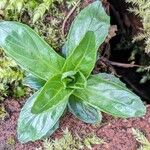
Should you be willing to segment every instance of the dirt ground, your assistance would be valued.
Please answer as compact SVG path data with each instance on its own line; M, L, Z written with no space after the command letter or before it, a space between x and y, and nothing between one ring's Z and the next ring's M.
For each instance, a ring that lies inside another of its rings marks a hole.
M147 106L147 111L146 115L142 118L124 119L115 118L105 114L103 114L103 122L99 125L90 125L82 122L69 113L64 117L61 119L60 128L54 133L53 138L60 138L62 134L62 129L66 129L66 127L73 133L71 134L76 134L76 133L81 137L87 134L88 133L92 132L96 133L97 136L101 138L105 141L105 144L101 145L95 145L93 146L93 150L135 150L139 147L139 143L137 142L132 134L132 128L138 129L144 133L148 140L150 140L150 105ZM34 150L37 148L42 146L42 141L32 142L30 142L26 144L22 144L18 142L16 134L16 127L17 121L22 104L20 104L15 100L11 99L5 101L5 106L7 110L9 113L5 119L4 121L0 120L0 150Z

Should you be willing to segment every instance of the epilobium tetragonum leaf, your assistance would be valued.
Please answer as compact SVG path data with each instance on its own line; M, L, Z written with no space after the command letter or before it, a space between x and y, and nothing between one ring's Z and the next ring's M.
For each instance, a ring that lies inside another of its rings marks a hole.
M101 111L99 111L93 107L89 105L86 101L83 101L73 95L71 95L69 99L68 107L70 112L76 116L78 118L83 121L87 123L90 123L95 124L101 122L102 118L102 116L100 112Z
M28 86L33 89L38 90L42 87L43 87L46 82L46 81L31 74L27 74L25 78L23 80L23 84L27 86Z
M91 72L94 67L96 61L96 57L97 51L95 45L95 37L94 32L90 31L88 31L85 35L83 39L81 40L79 44L72 52L66 60L64 67L63 65L63 70L64 72L71 71L71 70L76 71L80 70L86 78L90 75Z
M52 109L48 109L48 110L43 112L39 114L33 114L31 111L31 109L34 103L39 92L38 92L33 95L33 96L29 98L24 106L21 111L18 121L18 129L17 127L18 134L18 139L23 143L30 141L34 141L39 139L45 136L46 135L52 134L58 127L58 121L60 117L63 113L65 109L67 104L67 100L65 100L61 102L57 105L55 105Z
M53 74L59 73L65 61L65 59L60 56L41 38L31 29L26 25L20 23L7 21L3 21L1 22L0 23L0 46L4 49L6 53L16 60L21 67L30 72L36 76L45 80L49 79Z
M78 90L74 91L74 94L78 97L85 101L90 105L102 111L110 114L114 116L122 117L126 118L131 117L139 117L144 115L146 111L145 107L144 106L139 97L132 92L128 89L126 87L120 80L112 75L101 73L102 74L93 75L89 77L86 88L82 90Z
M88 31L93 31L96 39L96 49L98 49L100 45L104 42L105 39L108 34L108 32L110 25L110 17L107 15L102 6L102 3L98 1L96 1L91 4L90 4L78 14L71 26L70 29L67 39L67 41L64 47L63 52L64 55L67 56L75 49L81 40L85 35L87 32Z
M137 117L145 114L145 108L139 97L129 90L126 87L119 79L111 75L105 74L101 74L89 76L93 68L96 61L96 55L98 48L103 42L108 33L109 25L109 19L104 10L100 1L96 1L88 6L83 10L78 15L71 27L66 44L65 45L66 60L60 56L44 41L31 29L25 25L14 22L0 22L0 45L5 51L9 55L16 60L21 67L30 73L24 80L24 84L38 90L26 103L21 111L17 126L18 137L21 142L35 141L51 134L58 128L60 115L62 115L66 107L68 106L70 111L77 117L87 123L96 123L101 121L101 115L100 111L103 111L113 115L126 118L129 117Z

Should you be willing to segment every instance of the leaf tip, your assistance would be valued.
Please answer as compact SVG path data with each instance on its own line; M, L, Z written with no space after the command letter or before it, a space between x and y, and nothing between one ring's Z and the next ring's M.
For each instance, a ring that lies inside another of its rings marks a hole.
M141 117L143 117L146 113L146 108L143 104L143 107L140 107L139 110L136 111L136 116Z

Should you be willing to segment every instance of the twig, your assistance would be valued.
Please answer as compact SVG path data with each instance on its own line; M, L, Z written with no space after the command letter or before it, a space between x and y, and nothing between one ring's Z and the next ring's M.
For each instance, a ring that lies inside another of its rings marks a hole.
M79 0L70 11L66 17L63 22L61 32L62 30L62 36L65 37L65 27L68 20L73 13L76 9L78 5L80 2L80 0Z
M99 59L111 65L119 67L127 68L140 67L146 67L144 66L133 64L129 64L116 62L110 61L105 58L106 57L102 57Z

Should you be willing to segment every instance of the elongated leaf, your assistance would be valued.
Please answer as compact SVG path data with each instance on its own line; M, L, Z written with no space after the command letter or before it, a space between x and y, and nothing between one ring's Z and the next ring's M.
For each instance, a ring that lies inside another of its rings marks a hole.
M96 108L115 116L127 118L130 117L139 117L144 115L146 111L146 109L139 97L129 90L126 87L121 81L112 75L107 75L109 74L101 73L103 74L99 74L91 76L90 77L88 80L86 89L82 90L76 90L74 93L75 95L85 101L90 105Z
M85 77L88 77L92 70L95 64L96 60L96 56L97 52L95 46L95 39L94 32L90 31L88 31L85 35L85 36L81 41L79 44L72 53L67 59L63 68L64 73L65 72L73 70L74 71L78 71L82 72Z
M71 95L69 99L68 108L69 106L69 111L73 114L78 118L86 123L90 123L95 124L101 122L102 118L102 116L99 110L98 110L94 108L84 101L83 101L80 99L72 95Z
M55 107L55 105L57 105L62 101L66 101L70 95L72 91L73 90L67 89L65 89L65 87L63 83L61 81L61 74L59 75L57 75L49 79L42 89L41 90L37 97L35 102L32 108L32 113L37 114L42 113L44 111L49 110L47 109Z
M28 74L23 80L23 84L30 87L30 88L34 88L32 89L38 90L43 87L46 82L46 81L31 74Z
M95 35L96 39L96 50L98 49L100 45L104 42L105 39L108 34L108 32L110 24L110 17L107 15L102 6L102 3L99 1L97 1L90 4L78 14L71 26L70 29L67 39L67 41L64 47L63 52L65 56L69 56L72 52L78 45L81 40L85 35L87 32L88 31L93 31Z
M65 60L60 56L44 41L31 29L27 26L23 24L15 22L3 21L4 22L0 22L0 47L2 47L8 55L9 55L17 61L21 67L22 67L33 74L45 80L49 79L49 77L56 73L60 72Z
M29 141L34 141L42 138L46 136L49 136L58 128L59 124L58 120L63 113L68 101L62 101L59 105L55 105L52 109L48 109L48 110L37 115L38 114L33 114L31 113L31 109L35 101L38 94L38 92L37 92L30 98L28 100L22 109L18 120L18 124L17 128L18 138L20 142L25 143Z

